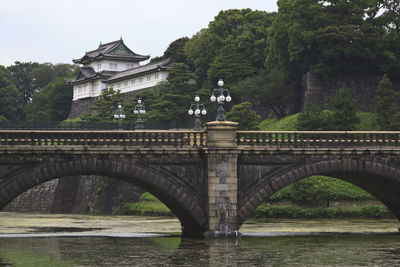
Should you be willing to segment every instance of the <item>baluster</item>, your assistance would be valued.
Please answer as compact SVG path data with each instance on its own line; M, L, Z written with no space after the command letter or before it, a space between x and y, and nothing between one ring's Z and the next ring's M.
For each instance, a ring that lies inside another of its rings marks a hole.
M256 133L256 145L259 146L260 142L260 137L259 133Z
M180 140L181 142L180 143L181 147L184 146L184 133L181 132L180 135Z
M379 135L380 134L375 134L376 141L376 145L379 145L380 144Z
M266 133L262 133L262 145L265 146L266 144Z
M152 144L152 133L150 132L147 133L148 139L148 145L151 146Z
M47 146L48 144L48 133L47 132L43 134L45 135L44 139L44 144L43 142L44 146Z
M200 133L200 146L202 146L203 148L204 144L204 133L202 133L204 132Z
M197 133L193 133L193 145L196 146L197 146Z
M166 135L166 144L170 146L171 144L172 146L171 138L172 140L172 133L171 132L167 132Z
M254 145L254 141L253 134L249 133L249 143L252 147Z
M89 145L88 144L88 140L87 133L84 133L84 137L83 135L84 140L83 141L85 146Z

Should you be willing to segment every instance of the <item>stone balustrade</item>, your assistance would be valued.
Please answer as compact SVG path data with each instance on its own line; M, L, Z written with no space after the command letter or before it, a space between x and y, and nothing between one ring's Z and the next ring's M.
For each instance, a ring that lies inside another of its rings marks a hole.
M181 147L185 146L196 147L203 147L205 144L205 133L200 131L149 131L150 130L134 131L70 131L48 130L0 130L0 145L5 146L81 146L112 145L135 146L166 146Z

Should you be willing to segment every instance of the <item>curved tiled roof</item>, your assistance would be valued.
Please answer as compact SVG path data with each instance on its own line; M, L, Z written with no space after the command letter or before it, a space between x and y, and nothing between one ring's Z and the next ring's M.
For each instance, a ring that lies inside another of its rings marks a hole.
M83 64L91 62L97 59L105 58L121 60L134 61L139 62L147 59L151 56L145 55L140 55L135 53L128 48L123 42L122 37L120 40L111 42L104 44L100 44L98 48L92 51L86 52L84 56L78 59L73 59L73 62L79 64ZM122 45L130 54L121 54L111 53L114 51Z
M84 82L88 80L96 79L99 78L106 79L111 77L117 73L116 71L107 71L95 72L93 68L91 67L82 67L76 78L67 80L68 83L72 84L76 84Z
M137 75L158 70L168 69L172 63L172 59L168 57L168 59L163 60L146 64L146 65L123 71L117 73L113 76L102 82L107 83L112 82L124 79L130 77L137 76Z

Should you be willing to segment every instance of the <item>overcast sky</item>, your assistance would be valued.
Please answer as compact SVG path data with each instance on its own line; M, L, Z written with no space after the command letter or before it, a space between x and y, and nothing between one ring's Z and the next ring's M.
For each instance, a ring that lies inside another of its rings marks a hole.
M100 42L104 43L117 40L122 36L125 44L135 52L141 54L155 56L160 56L172 41L184 36L191 37L201 29L207 27L209 22L217 15L220 10L250 8L254 10L277 11L276 0L115 0L0 0L0 65L11 66L15 61L28 62L72 63L72 58L80 58L84 53L97 48Z

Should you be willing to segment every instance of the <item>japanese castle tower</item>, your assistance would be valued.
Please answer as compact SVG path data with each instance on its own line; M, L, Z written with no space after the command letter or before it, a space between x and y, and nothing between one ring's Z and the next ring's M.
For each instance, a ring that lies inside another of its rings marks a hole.
M166 81L169 65L172 61L169 59L151 63L141 66L139 62L149 59L150 55L140 55L133 52L126 46L121 38L120 40L104 44L100 44L98 48L94 50L85 53L83 57L73 60L74 63L83 65L76 78L67 81L73 85L73 102L82 99L94 98L100 95L102 90L108 88L112 88L125 93L152 88L162 81Z

